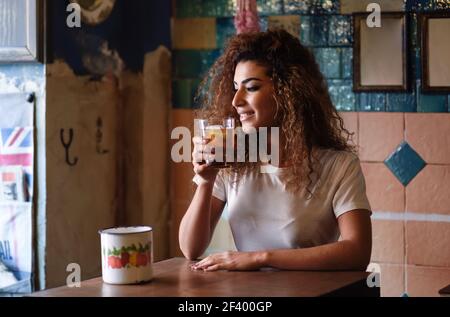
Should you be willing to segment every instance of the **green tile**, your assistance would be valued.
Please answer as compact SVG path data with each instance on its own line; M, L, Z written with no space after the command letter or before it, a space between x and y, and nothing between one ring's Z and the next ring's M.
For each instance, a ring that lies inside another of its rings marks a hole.
M189 79L176 79L172 81L172 102L173 108L190 108L192 104L192 102L191 83Z
M224 47L228 39L236 34L236 30L234 24L233 18L217 18L216 23L216 35L217 47L222 48Z
M447 104L447 95L422 94L419 94L418 97L417 112L446 112L448 111Z

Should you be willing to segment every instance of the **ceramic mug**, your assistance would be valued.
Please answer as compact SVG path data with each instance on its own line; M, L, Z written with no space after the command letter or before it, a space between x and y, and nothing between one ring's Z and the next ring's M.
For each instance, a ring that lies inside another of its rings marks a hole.
M150 281L153 277L152 265L153 261L153 241L152 228L147 226L139 226L135 227L121 227L104 229L99 231L101 239L102 275L104 283L115 284L132 284Z

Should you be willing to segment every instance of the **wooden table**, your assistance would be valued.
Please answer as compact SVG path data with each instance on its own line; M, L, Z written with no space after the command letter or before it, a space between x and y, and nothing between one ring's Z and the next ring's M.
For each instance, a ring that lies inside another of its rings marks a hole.
M192 271L189 266L192 262L182 258L173 258L168 260L154 263L154 279L148 283L136 285L111 285L104 283L100 277L81 282L81 287L77 288L61 287L42 291L31 294L31 296L44 297L155 297L301 297L306 296L310 297L321 296L379 296L379 288L367 288L366 280L369 273L360 271L346 271L324 272L267 270L246 272L226 271L205 272L201 271Z

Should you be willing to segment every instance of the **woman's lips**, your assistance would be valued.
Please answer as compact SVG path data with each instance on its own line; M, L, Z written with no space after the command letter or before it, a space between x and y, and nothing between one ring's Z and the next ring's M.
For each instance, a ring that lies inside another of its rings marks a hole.
M248 113L244 113L240 114L240 119L241 123L243 121L245 121L253 117L254 116L254 112L246 112Z

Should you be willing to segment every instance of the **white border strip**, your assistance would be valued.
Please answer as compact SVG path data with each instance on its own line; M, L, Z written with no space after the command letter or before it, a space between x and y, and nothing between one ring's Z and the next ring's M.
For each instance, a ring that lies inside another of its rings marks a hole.
M377 211L373 211L371 218L375 220L379 220L408 221L417 221L440 222L450 222L450 215L434 214L417 213L411 212L393 212Z

